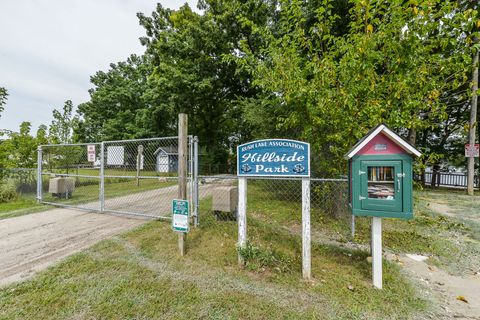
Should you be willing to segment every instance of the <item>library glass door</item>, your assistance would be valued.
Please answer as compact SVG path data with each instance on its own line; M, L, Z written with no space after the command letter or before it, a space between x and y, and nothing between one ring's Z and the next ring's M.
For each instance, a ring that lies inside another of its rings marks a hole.
M402 161L398 160L386 160L384 161L361 161L361 183L360 198L362 205L362 209L367 210L402 212L403 194L403 182Z

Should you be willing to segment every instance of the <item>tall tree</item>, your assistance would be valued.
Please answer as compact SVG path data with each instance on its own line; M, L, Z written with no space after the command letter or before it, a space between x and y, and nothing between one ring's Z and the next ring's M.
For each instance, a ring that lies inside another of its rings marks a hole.
M73 133L78 123L78 116L74 115L73 110L73 105L71 100L66 100L61 112L55 108L53 111L53 119L49 129L49 133L50 139L52 143L73 143Z
M80 141L88 141L111 140L147 137L155 134L144 123L148 121L148 110L152 102L148 97L144 97L147 87L147 79L151 72L151 66L146 56L131 55L125 62L112 63L108 72L99 71L89 79L94 86L90 91L90 101L79 105L78 110L81 119L75 132L76 139ZM157 135L165 132L156 132Z
M19 129L19 132L10 132L5 140L0 143L0 168L32 168L36 166L37 152L37 147L38 143L35 137L30 135L31 127L31 122L22 122Z
M235 61L224 59L224 56L232 53L234 49L234 38L216 23L209 14L200 15L194 12L187 4L175 12L158 5L151 18L139 13L140 24L145 28L147 36L140 39L147 48L146 54L152 59L153 72L149 80L150 85L146 94L153 100L152 107L148 110L151 127L156 131L164 127L176 128L176 113L183 112L188 113L190 130L198 135L212 161L224 162L235 138L243 130L241 110L235 102L238 96L248 97L254 94L246 76L237 66Z

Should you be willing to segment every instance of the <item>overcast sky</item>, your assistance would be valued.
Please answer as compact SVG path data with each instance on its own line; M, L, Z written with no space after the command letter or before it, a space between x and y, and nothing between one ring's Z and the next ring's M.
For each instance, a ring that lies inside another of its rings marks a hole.
M145 34L136 17L136 12L142 12L148 15L154 10L159 1L165 7L175 9L187 2L192 8L196 8L196 0L163 0L157 1L139 0L0 0L0 87L5 87L9 94L5 110L0 117L0 129L7 129L17 131L22 121L30 121L34 133L40 124L50 124L53 108L62 109L65 100L71 99L75 106L89 99L87 90L91 88L89 77L99 70L107 70L110 63L125 60L131 53L142 54L144 50L137 39Z

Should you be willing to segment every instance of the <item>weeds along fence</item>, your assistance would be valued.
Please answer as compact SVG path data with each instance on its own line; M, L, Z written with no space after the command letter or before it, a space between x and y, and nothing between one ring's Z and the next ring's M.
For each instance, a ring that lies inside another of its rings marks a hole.
M7 202L13 200L18 197L22 197L35 198L35 194L37 186L37 172L36 168L0 168L0 202Z

